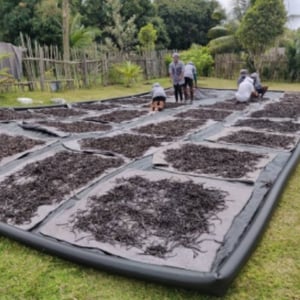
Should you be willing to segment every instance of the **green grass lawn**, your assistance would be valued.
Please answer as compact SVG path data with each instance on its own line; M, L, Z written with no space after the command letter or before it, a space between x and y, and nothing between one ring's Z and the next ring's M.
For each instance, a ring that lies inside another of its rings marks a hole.
M107 299L118 300L186 300L207 300L218 299L215 297L206 296L194 291L188 291L174 287L168 287L115 275L74 264L42 253L2 237L0 237L0 300L34 299L39 300L64 300L68 299L97 300ZM294 171L285 188L270 222L257 248L232 284L227 294L221 299L234 300L300 300L300 166L298 165ZM72 102L82 100L100 99L148 91L152 85L146 84L132 89L118 87L107 87L94 90L87 90L69 91L63 94L57 93L32 93L0 97L3 106L14 105L18 104L12 97L32 97L35 101L50 102L51 97L62 98ZM207 88L235 88L235 81L219 80L211 78L199 80L200 86ZM268 83L271 89L278 90L295 91L300 90L300 85L291 85L279 83ZM159 80L165 87L169 87L170 83L168 79Z

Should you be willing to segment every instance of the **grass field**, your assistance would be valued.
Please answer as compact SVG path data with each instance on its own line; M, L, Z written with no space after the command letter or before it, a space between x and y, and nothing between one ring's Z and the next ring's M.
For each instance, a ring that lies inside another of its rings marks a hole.
M42 253L0 236L0 300L34 299L39 300L69 300L73 299L92 300L104 299L119 300L210 300L218 298L203 295L194 291L189 291L131 279L80 266ZM232 284L227 294L222 299L235 300L300 300L300 166L298 165L295 169L284 190L270 222L257 248ZM0 102L2 106L17 105L16 97L31 97L36 105L49 104L51 98L63 98L71 102L82 100L100 99L149 91L151 84L145 84L131 89L120 87L108 87L90 90L70 91L63 93L32 93L0 95ZM209 88L235 88L235 81L219 80L210 78L200 80L200 87ZM300 84L267 83L272 90L300 91ZM170 83L168 79L159 80L165 87L169 87Z

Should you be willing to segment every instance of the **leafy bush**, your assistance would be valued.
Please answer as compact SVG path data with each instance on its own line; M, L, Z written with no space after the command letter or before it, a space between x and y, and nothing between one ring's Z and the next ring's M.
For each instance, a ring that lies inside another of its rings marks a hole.
M193 44L190 49L187 50L181 53L181 60L185 62L186 63L190 61L192 61L196 67L198 75L207 76L211 75L213 70L214 64L214 60L208 48L209 47L204 47L199 45Z
M125 86L129 87L134 83L140 80L141 78L142 73L142 69L140 66L129 61L122 62L124 63L114 65L113 68L112 73L113 77L114 75L116 80L118 77L121 82L119 83L125 84Z
M187 51L180 52L180 58L184 63L188 63L189 61L193 62L197 70L198 75L201 76L210 76L212 73L214 65L214 60L208 48L199 45L193 44L190 49L186 50ZM171 63L172 59L172 58L171 54L169 54L165 56L165 62L167 66Z
M3 84L11 82L15 81L14 80L13 76L9 73L9 69L7 68L1 68L0 71L0 85ZM0 54L0 61L4 59L9 57L11 55L7 54Z

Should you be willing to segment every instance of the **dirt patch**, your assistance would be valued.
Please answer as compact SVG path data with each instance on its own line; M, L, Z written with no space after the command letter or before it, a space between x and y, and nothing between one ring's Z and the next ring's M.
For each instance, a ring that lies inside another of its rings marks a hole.
M113 244L120 244L127 247L136 247L141 250L141 254L164 257L176 247L183 247L191 249L195 257L201 250L199 238L202 233L212 233L213 227L210 223L211 218L217 218L216 214L225 209L225 192L214 189L208 189L191 181L185 182L177 182L166 180L150 181L137 175L132 178L120 180L117 186L104 195L99 197L95 196L89 199L88 209L78 212L74 218L74 228L91 234L98 241Z
M38 124L51 127L54 127L64 132L69 132L78 133L87 132L106 131L112 129L112 126L111 126L107 124L103 124L90 122L81 121L69 123L65 123L56 121L41 121L43 122L38 122Z
M174 119L176 120L172 120L158 123L153 123L133 129L135 131L144 134L148 134L152 135L161 136L167 141L172 141L174 136L175 137L179 137L184 135L192 129L194 129L206 123L206 120L190 120Z
M242 130L238 131L240 132L235 132L227 136L219 138L217 141L224 141L230 143L236 143L252 145L259 146L274 148L278 148L289 149L290 144L295 144L295 138L293 137L285 136L281 135L269 134L258 132Z
M190 109L190 110L176 114L175 117L185 118L202 119L209 120L207 119L212 119L217 121L221 121L231 114L231 112L230 111L220 110L200 109Z
M0 148L0 162L3 158L17 154L30 149L34 147L34 146L46 144L45 143L44 141L36 140L24 137L25 136L12 136L5 134L0 134L0 141L1 139Z
M89 121L100 122L107 122L120 123L126 121L128 121L141 116L148 114L148 111L128 110L118 110L110 113L105 114L98 116L85 118L85 120Z
M149 136L136 135L128 134L117 135L112 137L94 138L86 138L81 140L80 144L83 149L94 149L106 151L113 152L120 154L132 159L137 158L141 156L151 147L156 147L160 146L163 139Z
M49 205L63 201L63 197L78 189L99 176L107 169L118 167L123 163L123 159L105 159L96 155L77 153L71 153L66 151L62 151L51 157L27 165L21 170L11 175L0 183L0 192L1 196L0 201L1 207L0 216L0 220L6 223L23 224L29 221L35 214L39 206L45 205Z
M200 145L191 144L187 144L178 149L169 149L165 152L166 158L165 156L166 161L172 165L172 167L184 172L193 172L195 171L206 174L212 174L229 178L240 178L244 176L249 172L255 170L255 165L258 160L264 157L263 155L222 148L211 148Z
M280 122L268 120L258 119L243 119L245 120L240 120L233 125L236 126L244 126L251 127L257 129L265 129L269 131L280 132L286 133L291 132L298 132L300 129L300 125L299 123L295 123L291 121L284 121Z

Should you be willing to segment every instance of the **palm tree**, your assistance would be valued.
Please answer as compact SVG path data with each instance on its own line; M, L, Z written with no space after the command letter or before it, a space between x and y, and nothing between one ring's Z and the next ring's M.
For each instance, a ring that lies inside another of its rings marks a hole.
M73 48L85 48L91 45L94 41L96 37L101 35L101 30L95 27L86 27L81 23L82 17L78 12L73 18L70 27L70 46Z

